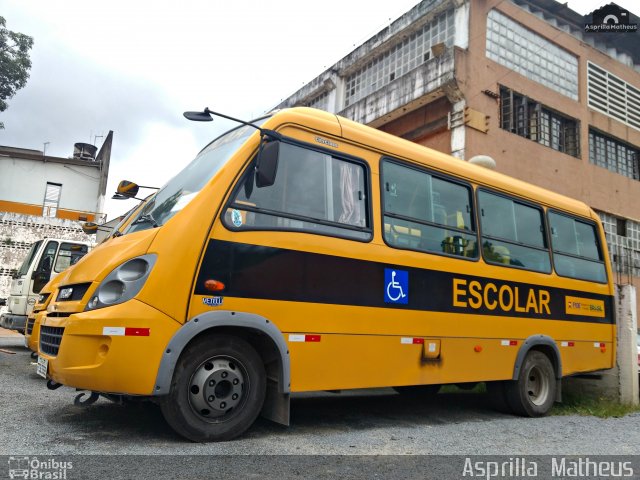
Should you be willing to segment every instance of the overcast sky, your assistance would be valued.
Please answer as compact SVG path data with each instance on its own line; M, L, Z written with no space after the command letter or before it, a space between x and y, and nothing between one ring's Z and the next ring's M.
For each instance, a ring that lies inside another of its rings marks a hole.
M65 157L72 155L74 142L102 143L109 130L115 131L108 188L108 198L121 178L142 184L160 186L187 164L199 150L215 136L236 125L220 118L211 123L194 123L183 119L182 111L208 108L245 119L255 118L273 107L412 7L418 0L324 0L318 3L286 0L191 0L173 1L112 0L104 3L91 0L0 0L0 16L4 16L8 28L34 37L31 75L26 87L9 100L9 107L0 117L6 128L0 131L0 145L42 150L47 141L46 154ZM569 1L569 7L585 15L608 2L604 0ZM105 209L110 219L133 207L133 201L108 201ZM636 14L640 12L633 0L615 2Z

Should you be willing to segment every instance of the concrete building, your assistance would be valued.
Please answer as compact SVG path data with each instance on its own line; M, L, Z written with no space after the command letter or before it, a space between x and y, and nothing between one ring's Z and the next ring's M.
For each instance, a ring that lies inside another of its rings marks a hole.
M95 145L76 143L72 158L49 157L40 151L0 146L0 298L8 297L11 278L17 270L32 243L45 237L92 242L96 240L83 233L78 221L103 222L105 216L103 212L113 136L110 131L98 153Z
M281 108L302 105L324 109L469 161L475 155L488 155L496 159L498 171L588 203L603 219L618 284L640 283L640 32L587 32L584 25L596 22L605 9L624 14L615 4L583 16L554 0L424 0L277 106ZM630 14L624 20L631 25L640 23L637 16Z

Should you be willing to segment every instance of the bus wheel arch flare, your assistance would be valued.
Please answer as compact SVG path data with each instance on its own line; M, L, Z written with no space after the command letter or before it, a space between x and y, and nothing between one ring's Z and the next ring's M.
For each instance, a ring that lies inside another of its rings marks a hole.
M60 274L33 324L38 330L38 373L53 382L113 399L142 396L158 403L168 424L182 437L198 442L230 440L247 432L259 414L288 426L290 396L295 393L388 387L407 395L436 396L441 384L472 386L480 382L515 415L544 416L560 397L560 379L564 376L612 368L615 357L615 328L612 273L601 221L587 205L329 113L309 108L286 109L249 122L208 110L184 113L189 120L210 121L214 115L240 124L206 145L189 165L129 212L111 235L72 268ZM128 181L126 194L134 198L136 184Z

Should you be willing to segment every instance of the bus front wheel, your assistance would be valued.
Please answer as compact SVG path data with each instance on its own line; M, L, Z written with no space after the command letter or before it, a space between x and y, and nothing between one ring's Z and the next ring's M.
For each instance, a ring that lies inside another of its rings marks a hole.
M220 441L230 440L244 433L254 422L262 408L265 396L266 382L264 366L260 357L253 347L243 339L228 335L213 335L200 338L187 347L176 366L169 395L161 401L161 409L166 420L177 433L190 440L197 442Z
M529 352L525 358L517 380L504 383L504 387L507 401L514 413L524 416L537 417L547 415L554 403L556 395L556 382L554 369L550 360L543 352L533 350Z

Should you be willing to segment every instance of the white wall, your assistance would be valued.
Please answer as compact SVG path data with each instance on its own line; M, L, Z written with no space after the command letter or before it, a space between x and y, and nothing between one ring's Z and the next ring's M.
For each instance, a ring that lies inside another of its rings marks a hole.
M62 184L59 207L61 209L84 211L97 211L98 207L100 171L98 167L73 165L32 160L0 157L0 200L29 204L39 205L43 204L47 182Z

